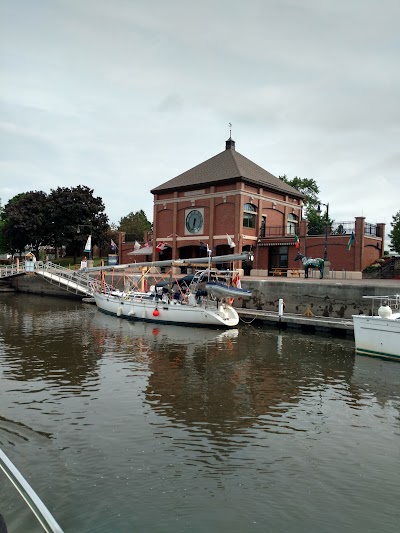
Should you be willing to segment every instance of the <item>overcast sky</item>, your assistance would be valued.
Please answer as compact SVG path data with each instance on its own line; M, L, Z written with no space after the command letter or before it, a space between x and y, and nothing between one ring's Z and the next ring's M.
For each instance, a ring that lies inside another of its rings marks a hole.
M237 151L273 174L315 179L320 188L320 201L330 204L330 216L337 221L350 221L361 215L370 223L386 222L389 231L393 215L400 210L400 52L400 4L399 0L201 0L2 0L0 4L0 198L3 206L17 193L85 185L95 190L93 195L102 197L110 222L118 223L121 217L141 209L153 220L153 188L224 150L230 121Z

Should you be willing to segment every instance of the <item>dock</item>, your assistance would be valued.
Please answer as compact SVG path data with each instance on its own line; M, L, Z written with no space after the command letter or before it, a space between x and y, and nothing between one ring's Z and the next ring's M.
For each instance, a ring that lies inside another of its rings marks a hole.
M284 313L280 316L278 312L261 310L247 309L237 309L240 318L242 323L256 323L275 326L282 329L293 328L302 329L308 331L316 331L327 332L338 335L348 335L353 338L354 332L353 322L352 319L326 317L322 316L307 316L299 314L289 313Z

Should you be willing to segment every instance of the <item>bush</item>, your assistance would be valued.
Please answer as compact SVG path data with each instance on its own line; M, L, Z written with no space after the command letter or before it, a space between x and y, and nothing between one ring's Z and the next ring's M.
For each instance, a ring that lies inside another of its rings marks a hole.
M364 272L373 272L380 268L380 264L375 263L369 266L364 269Z

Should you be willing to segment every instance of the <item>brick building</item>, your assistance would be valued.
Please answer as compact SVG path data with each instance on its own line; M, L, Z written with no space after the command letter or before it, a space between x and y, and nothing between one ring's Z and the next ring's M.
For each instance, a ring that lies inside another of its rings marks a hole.
M154 244L164 243L169 247L164 250L163 257L188 258L198 256L201 243L208 245L213 251L213 255L220 255L256 249L259 238L267 226L276 226L285 227L290 234L286 240L287 247L294 245L294 236L302 216L303 195L236 151L234 142L230 137L226 142L225 150L215 156L152 190L154 197ZM230 247L228 236L236 245L234 249ZM276 249L270 249L270 255L276 253Z
M306 221L302 219L303 195L235 150L235 141L230 138L226 142L225 150L215 156L151 190L154 196L153 241L144 249L134 251L132 243L125 243L122 233L119 244L120 262L129 263L134 259L138 261L151 261L175 258L183 259L206 255L206 246L213 250L213 255L222 255L252 250L254 256L253 269L268 274L275 268L298 268L299 264L293 261L298 251L310 257L323 257L327 239L322 235L308 235ZM377 224L368 236L366 229L372 228L359 216L354 223L340 225L340 231L330 226L328 235L329 259L333 268L360 271L383 254L384 224ZM356 238L351 250L347 251L349 236L353 231ZM295 247L295 234L300 238L300 249ZM230 246L229 241L235 242L235 249ZM250 265L242 265L248 269Z

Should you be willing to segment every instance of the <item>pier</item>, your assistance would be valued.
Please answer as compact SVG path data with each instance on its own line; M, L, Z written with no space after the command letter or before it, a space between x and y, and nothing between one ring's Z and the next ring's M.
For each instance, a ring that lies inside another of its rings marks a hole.
M308 316L291 313L284 313L280 316L278 312L261 310L243 309L237 309L242 323L247 324L252 323L275 326L281 329L292 328L301 329L305 331L326 332L341 335L346 335L353 336L353 323L352 319L346 319L326 317L316 316Z

